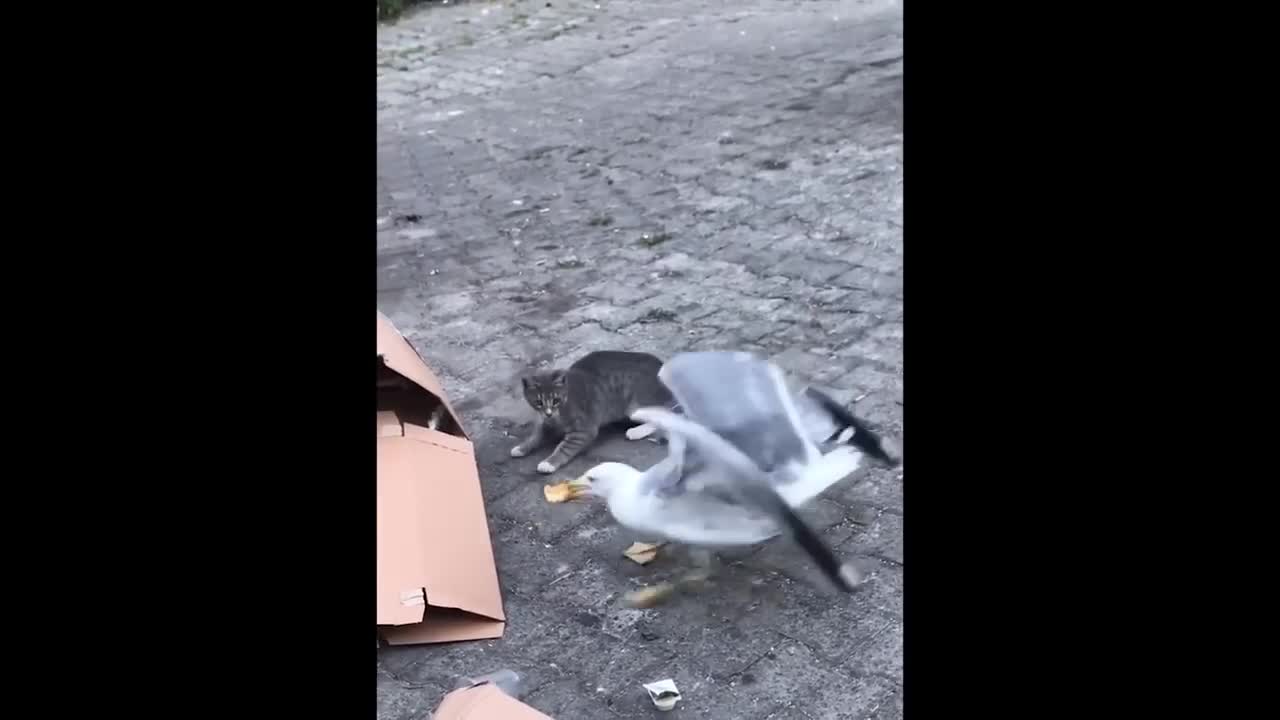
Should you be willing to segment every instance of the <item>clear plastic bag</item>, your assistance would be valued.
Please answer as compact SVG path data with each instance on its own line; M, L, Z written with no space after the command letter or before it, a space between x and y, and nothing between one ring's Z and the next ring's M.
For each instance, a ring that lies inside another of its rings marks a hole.
M484 675L461 677L455 686L455 689L472 686L484 683L489 683L496 686L506 694L518 700L521 699L526 689L524 685L524 678L514 670L504 668Z

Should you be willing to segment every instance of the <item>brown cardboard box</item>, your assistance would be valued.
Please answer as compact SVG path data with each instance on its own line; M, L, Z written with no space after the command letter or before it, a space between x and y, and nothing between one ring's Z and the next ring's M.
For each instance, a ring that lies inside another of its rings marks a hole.
M488 683L458 689L447 694L430 720L553 720L550 717L506 694L496 686Z
M392 645L443 642L501 637L506 626L473 447L439 383L422 358L380 311L377 328L378 380L377 427L377 622L381 636Z

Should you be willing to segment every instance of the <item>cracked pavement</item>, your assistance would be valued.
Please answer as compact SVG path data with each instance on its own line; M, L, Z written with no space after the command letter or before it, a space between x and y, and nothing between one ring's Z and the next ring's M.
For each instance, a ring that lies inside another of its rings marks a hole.
M378 30L378 306L418 347L443 381L476 446L508 624L502 640L379 649L378 720L426 718L457 677L511 668L526 676L525 702L559 720L654 716L640 683L672 677L684 695L672 718L896 718L902 715L903 482L897 472L865 466L805 511L840 553L873 573L868 585L851 597L832 590L785 539L724 554L715 589L644 611L624 608L620 596L671 568L674 556L641 567L621 556L633 538L594 503L546 504L538 455L513 460L507 453L532 418L517 391L517 373L532 365L565 365L591 349L632 349L666 356L684 349L744 349L768 355L786 369L829 389L894 441L902 441L902 5L881 0L539 2L432 4ZM657 444L626 441L619 431L553 476L568 477L608 458L646 467L663 453Z

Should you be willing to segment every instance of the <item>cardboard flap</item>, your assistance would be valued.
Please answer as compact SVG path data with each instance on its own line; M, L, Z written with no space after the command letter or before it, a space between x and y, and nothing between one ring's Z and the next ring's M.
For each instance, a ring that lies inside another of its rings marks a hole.
M394 412L388 411L376 413L377 425L377 437L395 437L404 435L404 425Z
M460 418L454 410L438 379L417 351L380 310L377 314L377 354L386 366L443 403L447 411L465 437L466 432Z
M500 688L487 683L469 687L460 688L447 694L433 715L433 720L554 720L550 717L506 694Z
M429 607L422 623L395 626L379 626L379 632L388 645L404 645L453 642L472 640L501 638L505 630L505 621L496 620L458 610L433 608Z
M377 509L378 517L378 625L403 625L431 621L437 608L455 608L499 626L505 620L482 495L470 441L406 423L403 436L390 435L378 437ZM424 603L419 603L413 591L424 590Z

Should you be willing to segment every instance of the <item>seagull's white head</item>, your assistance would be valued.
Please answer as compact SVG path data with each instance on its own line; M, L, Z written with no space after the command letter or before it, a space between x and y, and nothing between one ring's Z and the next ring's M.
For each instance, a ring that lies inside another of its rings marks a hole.
M611 494L619 488L636 480L642 473L634 468L624 464L615 462L605 462L591 468L573 482L575 486L581 487L584 493L608 500Z

